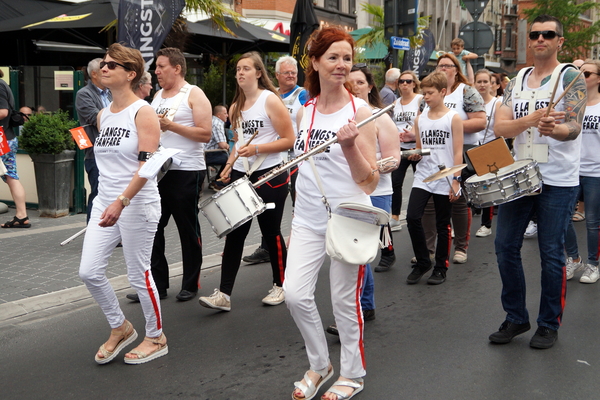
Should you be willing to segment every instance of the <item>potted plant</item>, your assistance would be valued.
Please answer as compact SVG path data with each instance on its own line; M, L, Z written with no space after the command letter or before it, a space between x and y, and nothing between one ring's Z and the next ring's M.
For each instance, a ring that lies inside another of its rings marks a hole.
M76 122L70 118L66 112L60 110L52 114L33 114L23 126L19 139L19 147L28 152L34 163L38 200L38 205L41 217L59 217L67 215L69 211L71 187L71 178L75 153L74 149L75 145L69 130L77 126Z

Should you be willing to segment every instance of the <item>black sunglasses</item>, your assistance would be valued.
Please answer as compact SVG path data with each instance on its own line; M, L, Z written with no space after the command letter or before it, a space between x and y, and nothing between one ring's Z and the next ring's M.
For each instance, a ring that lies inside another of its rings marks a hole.
M367 64L365 63L358 63L353 65L351 71L353 72L360 69L367 68Z
M408 84L412 84L413 83L413 79L400 79L398 80L399 84L404 84L404 83Z
M542 35L544 39L549 40L556 38L558 36L560 37L556 31L548 30L544 30L546 31L530 31L529 36L530 40L536 40L538 39L540 35Z
M100 63L100 67L101 69L105 67L103 66L107 66L109 70L114 70L117 66L121 66L123 69L127 70L131 70L131 69L122 64L119 63L114 61L104 62L106 61L101 61Z
M583 74L586 77L584 78L589 78L592 74L599 75L600 75L600 74L594 72L588 71L584 71Z

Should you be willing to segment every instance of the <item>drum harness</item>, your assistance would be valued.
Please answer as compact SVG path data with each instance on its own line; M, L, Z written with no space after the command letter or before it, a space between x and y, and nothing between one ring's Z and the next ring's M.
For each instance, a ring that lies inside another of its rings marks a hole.
M560 63L554 70L549 81L545 86L550 89L541 90L537 89L531 90L524 90L524 82L525 76L533 71L534 67L522 68L517 75L513 92L513 99L524 99L529 101L528 112L534 112L537 100L542 99L550 99L554 95L553 91L556 86L557 81L568 68L576 68L573 64L567 63ZM519 145L519 151L518 158L521 159L529 158L541 163L548 162L548 144L533 144L534 136L537 132L537 128L531 127L527 129L527 135L526 142L523 146ZM542 153L534 151L538 147ZM545 156L539 157L543 154L545 149Z

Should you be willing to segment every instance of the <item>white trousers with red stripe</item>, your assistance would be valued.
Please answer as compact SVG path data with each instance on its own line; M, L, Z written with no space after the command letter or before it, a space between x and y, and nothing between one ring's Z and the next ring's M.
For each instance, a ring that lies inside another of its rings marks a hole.
M323 326L315 301L314 294L319 272L326 256L325 235L316 233L307 227L293 225L289 245L284 285L286 304L304 339L311 370L325 369L329 363L329 354ZM330 267L330 288L334 317L338 328L341 348L340 374L347 378L356 378L366 375L363 340L363 320L360 302L365 266L347 264L332 259Z
M158 293L150 269L150 261L153 242L160 215L160 201L144 204L132 204L124 208L116 224L110 227L102 227L98 225L102 213L109 204L96 196L84 240L79 274L95 301L99 304L107 319L111 328L117 328L123 324L125 317L120 307L117 297L106 275L109 258L120 241L123 246L123 252L127 267L127 275L131 286L138 294L146 322L145 330L148 337L158 337L162 332L162 320Z

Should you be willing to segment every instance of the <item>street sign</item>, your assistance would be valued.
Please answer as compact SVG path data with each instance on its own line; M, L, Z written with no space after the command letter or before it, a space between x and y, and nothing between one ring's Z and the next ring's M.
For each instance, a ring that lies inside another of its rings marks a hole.
M392 48L394 49L401 50L410 50L410 43L408 38L398 37L392 36L390 39L390 43Z
M487 53L494 42L494 36L490 27L486 24L479 22L472 22L463 26L459 31L458 37L465 41L465 49L480 55Z
M475 21L477 21L484 10L489 0L463 0L462 2L469 12Z

